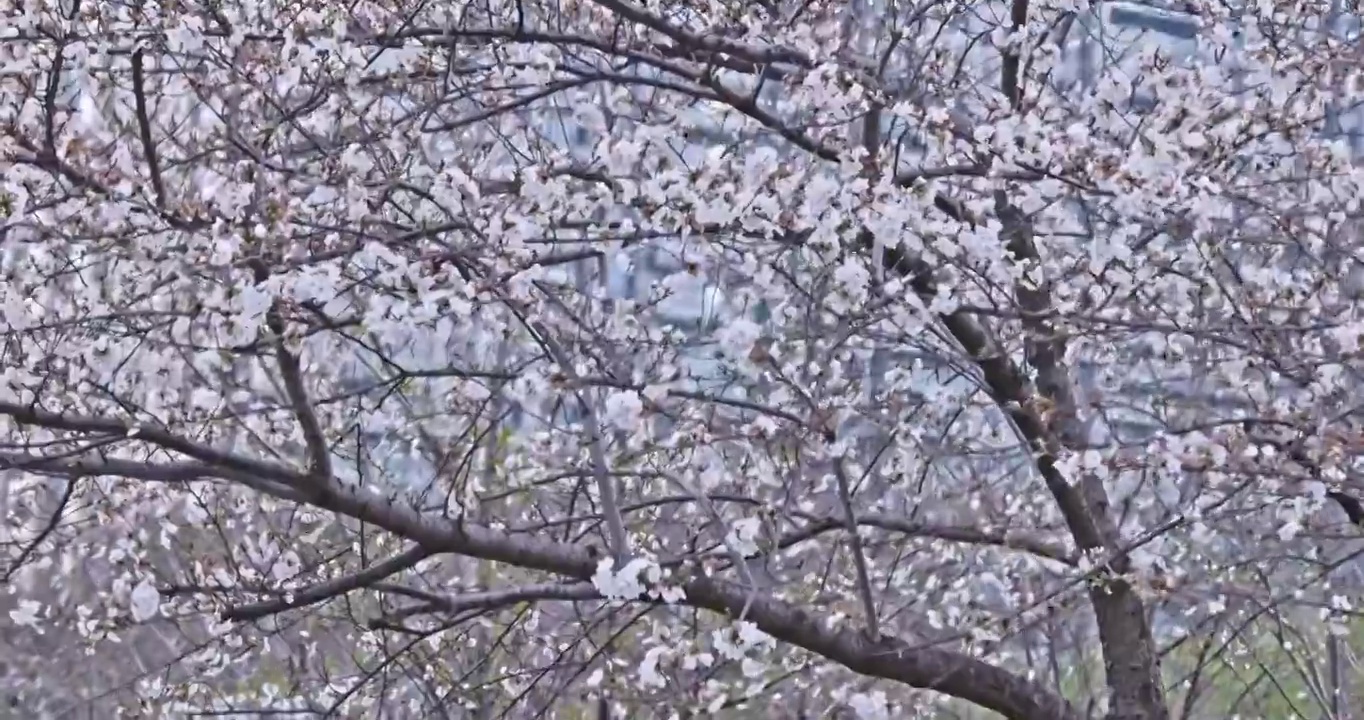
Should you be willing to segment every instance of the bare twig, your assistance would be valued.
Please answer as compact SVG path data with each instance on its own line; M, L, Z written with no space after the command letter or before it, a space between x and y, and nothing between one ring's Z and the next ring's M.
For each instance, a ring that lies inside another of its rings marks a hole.
M589 451L607 530L607 538L617 567L623 566L630 555L630 544L621 513L616 484L606 458L602 424L594 400L585 397L580 393L575 393L586 417L589 436ZM570 357L541 323L533 320L521 305L499 289L495 290L503 302L514 311L522 323L533 333L536 340L557 365L570 382L577 382L580 378Z
M865 556L858 528L858 523L853 507L850 483L841 458L835 458L833 462L840 500L844 513L845 526L849 534L849 548L853 558L859 594L863 607L868 637L875 639L881 637L875 601Z
M290 592L290 596L226 609L221 614L222 620L243 622L255 620L289 610L316 604L371 585L385 578L412 567L433 554L420 546L416 546L351 575Z
M65 489L56 509L52 513L44 527L33 540L26 545L14 562L6 571L4 577L0 579L0 585L7 584L13 575L21 568L28 558L51 534L59 524L63 514L74 493L77 483L75 479L67 481Z
M376 584L375 589L387 592L411 596L427 604L421 610L455 613L476 609L485 610L503 607L523 602L534 602L550 600L576 601L597 599L601 597L600 592L589 582L574 583L549 583L502 589L463 593L454 595L439 595L389 583Z
M132 76L135 104L135 111L138 122L140 137L157 206L164 211L166 204L166 196L153 134L151 120L146 95L143 53L139 50L133 52L131 59Z

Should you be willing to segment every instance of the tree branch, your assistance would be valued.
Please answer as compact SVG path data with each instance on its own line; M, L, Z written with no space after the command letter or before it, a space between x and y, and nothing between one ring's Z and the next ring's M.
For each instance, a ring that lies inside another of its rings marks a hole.
M818 618L809 617L787 604L767 598L752 596L742 588L702 578L683 584L684 604L744 617L769 635L843 664L858 673L900 681L917 688L930 689L971 701L1015 720L1078 720L1080 714L1063 699L1037 684L964 654L946 650L914 648L905 643L883 638L877 642L869 641L863 634L826 628ZM361 496L345 488L336 488L318 503L323 508L368 522L439 552L448 552L589 581L596 568L596 556L586 548L556 543L538 538L512 536L492 529L468 523L458 524L422 515L411 509L389 504L371 495Z
M222 620L242 622L255 620L289 610L316 604L373 584L385 578L412 567L432 554L419 545L358 572L347 576L291 592L290 596L226 609L221 614Z
M273 344L289 404L300 425L309 458L310 475L319 478L329 478L333 476L331 464L331 450L328 445L305 386L299 356L289 350L285 342L286 326L277 299L266 312L266 325L273 337ZM263 282L269 277L268 270L262 261L257 260L251 264L257 284Z
M917 688L930 689L973 702L1013 720L1079 720L1080 715L1066 700L1036 683L962 653L932 648L916 648L892 638L868 639L864 633L831 628L784 602L752 594L742 587L703 577L683 583L684 604L744 618L775 638L833 660L861 674L895 680ZM476 524L437 517L332 482L313 484L312 479L280 464L243 458L196 444L163 430L139 431L138 439L220 466L212 469L217 476L257 474L253 489L294 502L303 499L292 488L309 488L307 504L377 526L417 544L429 553L449 553L536 570L589 583L596 569L596 555L587 548L549 541L540 537L516 536ZM54 429L106 433L127 433L131 426L121 421L51 413L12 403L0 402L0 413L23 423Z
M858 525L878 528L911 536L929 538L961 543L994 546L1025 552L1069 566L1076 566L1075 556L1062 545L1045 539L1018 533L990 532L968 527L931 525L882 514L861 514L856 516ZM834 529L845 527L845 523L839 518L810 515L811 524L782 536L775 545L779 549L784 549Z
M1066 339L1048 318L1052 313L1051 280L1044 275L1031 220L1013 203L1002 188L993 197L1007 249L1023 270L1013 289L1022 312L1025 357L1036 373L1036 388L1030 392L1016 377L1009 380L1014 401L1026 405L1031 400L1036 421L1025 434L1032 445L1045 450L1037 465L1080 550L1102 550L1111 557L1111 570L1090 586L1089 595L1097 621L1110 696L1109 719L1158 720L1169 717L1153 636L1143 602L1129 582L1120 577L1130 569L1129 557L1120 551L1121 535L1109 513L1109 498L1102 480L1088 473L1072 486L1054 466L1056 451L1082 440L1073 382L1065 361ZM1022 36L1028 25L1029 0L1012 0L1010 17L1012 37L1002 55L1001 88L1015 112L1022 107L1021 50L1028 46ZM997 372L993 380L987 370L987 381L995 391L1005 390L1004 376ZM1019 370L1008 363L1013 374Z
M849 534L849 548L853 556L858 588L863 607L868 636L875 639L881 636L875 601L865 556L858 528L858 523L853 507L850 483L840 457L833 460L840 501L845 517L843 518Z
M883 636L877 639L868 638L864 633L835 629L789 605L766 597L754 598L746 608L743 590L715 580L701 579L685 585L687 604L738 617L746 610L746 618L776 639L805 649L834 661L860 674L897 681L918 688L932 690L965 700L994 711L1011 720L1078 720L1083 716L1063 698L1032 681L961 653L935 648L914 647L903 641Z
M534 602L552 600L563 600L576 601L597 599L601 597L600 592L590 582L568 583L547 583L511 588L463 593L456 595L443 595L421 591L389 583L380 583L375 586L376 590L413 597L426 603L422 611L433 610L450 613L457 613L475 609L484 610L494 609L523 602Z
M618 498L617 485L606 458L602 424L594 399L586 398L579 392L574 392L586 417L589 436L589 453L607 530L607 537L617 568L624 566L630 554L629 536L626 532ZM542 324L534 321L521 304L495 288L500 300L516 314L522 324L531 331L540 345L559 367L560 371L573 383L580 379L572 360ZM547 297L554 298L551 292Z
M233 482L255 490L296 502L304 502L303 493L274 479L267 479L250 472L243 472L225 467L217 467L199 462L186 462L154 464L106 458L88 458L65 459L7 453L0 453L0 470L13 469L43 475L75 479L94 477L117 477L163 483L185 483L197 480L217 480Z
M132 84L134 92L135 112L139 127L139 131L157 208L164 211L166 204L166 196L160 169L160 162L156 152L146 94L143 55L142 50L135 50L131 56Z
M68 481L57 507L52 513L44 527L31 542L27 543L16 559L6 571L4 575L0 580L0 585L7 585L11 578L23 565L28 558L51 534L61 521L61 517L72 497L76 486L75 479Z

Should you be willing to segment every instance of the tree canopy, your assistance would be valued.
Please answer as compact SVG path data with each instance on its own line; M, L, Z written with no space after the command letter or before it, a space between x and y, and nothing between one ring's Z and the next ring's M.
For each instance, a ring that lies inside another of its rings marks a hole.
M1340 713L1353 657L1360 545L1339 507L1361 492L1361 192L1352 130L1364 59L1350 19L1322 0L1234 5L1195 0L1165 10L1064 0L677 0L373 0L112 2L0 0L0 610L0 699L37 717L116 712L131 717L292 713L309 717L981 717L1132 720Z

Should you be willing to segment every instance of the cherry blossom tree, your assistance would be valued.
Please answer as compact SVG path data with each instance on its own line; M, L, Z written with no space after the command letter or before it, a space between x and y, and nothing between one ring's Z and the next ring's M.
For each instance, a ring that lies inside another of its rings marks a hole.
M1197 35L1184 50L1105 30L1110 9L1064 0L766 0L549 0L91 3L85 0L9 1L0 28L0 567L4 590L0 664L10 705L45 718L80 711L130 716L543 717L851 716L1146 720L1283 713L1342 712L1361 549L1333 503L1358 493L1361 251L1355 226L1364 180L1337 130L1359 92L1360 49L1338 33L1326 2L1271 0L1245 7L1193 0L1178 9ZM1267 642L1307 681L1291 691L1263 658Z

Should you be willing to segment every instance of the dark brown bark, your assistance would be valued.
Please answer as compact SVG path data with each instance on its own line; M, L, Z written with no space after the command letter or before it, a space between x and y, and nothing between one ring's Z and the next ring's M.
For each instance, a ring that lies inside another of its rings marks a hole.
M156 428L139 431L138 439L192 458L196 463L167 467L119 461L105 469L90 463L72 467L71 474L152 478L162 482L174 482L172 468L190 479L223 478L287 500L300 501L374 525L417 544L424 552L456 554L588 581L595 571L596 558L587 548L528 536L515 536L479 525L424 515L407 506L374 495L358 493L331 483L321 488L317 478L271 462L238 457ZM1044 686L962 653L934 648L919 648L885 636L873 641L857 628L828 628L821 618L808 615L796 606L770 598L754 597L748 589L704 577L685 582L683 604L745 619L773 637L835 661L860 674L888 679L961 698L1014 720L1078 720L1083 716L1067 701ZM128 434L130 428L120 420L51 413L19 404L0 402L0 414L22 423L65 431Z
M1130 561L1120 548L1121 536L1110 515L1108 497L1101 478L1090 475L1076 479L1064 478L1054 463L1059 452L1082 438L1072 378L1065 363L1066 339L1046 318L1051 311L1051 292L1048 278L1017 282L1014 294L1023 318L1025 356L1037 379L1035 385L999 351L978 322L958 312L943 321L981 367L992 396L1010 413L1027 443L1039 452L1037 469L1059 508L1078 547L1109 559L1109 566L1090 584L1089 595L1098 627L1109 692L1109 720L1167 720L1169 713L1161 682L1158 657L1145 605L1131 584L1118 577L1129 570ZM1035 244L1030 219L1012 204L1002 189L994 198L1007 250L1027 270L1039 271L1041 260ZM1023 107L1022 41L1003 53L1000 88L1015 109ZM1015 34L1028 26L1028 0L1012 0L1010 18ZM918 268L925 291L932 280Z
M1011 417L1025 440L1038 452L1037 469L1049 493L1053 496L1078 547L1111 557L1108 569L1097 577L1088 592L1099 628L1110 696L1110 720L1165 720L1170 716L1164 698L1152 633L1142 600L1130 584L1116 577L1128 570L1129 559L1120 552L1118 531L1109 514L1106 493L1099 478L1087 477L1074 484L1056 468L1057 454L1062 451L1061 436L1069 434L1052 428L1074 417L1074 403L1070 380L1062 363L1064 346L1040 350L1035 339L1030 355L1041 386L1053 389L1043 395L1005 355L981 323L965 311L958 311L939 318L977 364L993 399ZM907 277L913 289L928 300L938 294L931 267L921 260L897 251L887 251L884 265ZM1050 302L1046 294L1023 292L1018 299L1024 311L1036 318ZM1051 337L1055 335L1038 320L1026 323L1032 338ZM1042 407L1038 400L1045 400L1050 407Z

